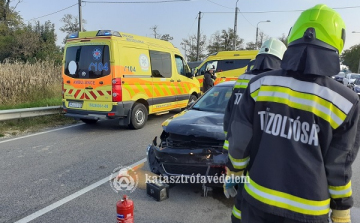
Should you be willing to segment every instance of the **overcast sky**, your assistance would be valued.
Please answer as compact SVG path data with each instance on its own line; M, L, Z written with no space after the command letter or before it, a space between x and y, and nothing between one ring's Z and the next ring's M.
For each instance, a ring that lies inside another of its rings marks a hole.
M271 37L280 37L283 33L287 35L290 28L300 14L300 10L304 10L320 3L326 4L333 8L350 8L344 9L336 9L341 15L347 25L345 49L360 43L360 33L356 34L351 32L356 31L360 32L360 0L326 0L322 1L314 0L255 0L249 1L237 0L173 0L179 2L163 3L134 3L139 1L144 2L165 1L163 0L91 0L82 2L82 15L86 22L83 26L88 30L110 29L144 36L153 37L152 27L156 25L159 34L169 34L174 38L171 42L183 52L180 44L184 38L197 34L198 12L202 12L200 28L202 34L206 35L208 41L212 34L223 29L234 28L236 2L239 10L237 21L237 33L245 42L255 41L256 35L256 26L267 35ZM58 36L58 46L66 35L58 29L63 25L60 20L66 14L71 14L78 17L78 0L22 0L16 9L20 14L26 23L35 18L42 24L48 20L55 24L56 32ZM269 19L270 23L258 23Z

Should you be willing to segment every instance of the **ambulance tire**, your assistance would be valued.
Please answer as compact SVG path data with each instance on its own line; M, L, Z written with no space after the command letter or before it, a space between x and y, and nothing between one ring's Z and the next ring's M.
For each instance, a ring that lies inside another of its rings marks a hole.
M135 104L131 112L130 122L129 127L133 129L140 129L144 127L146 123L148 116L148 111L146 107L143 104L139 103L135 103Z
M82 119L80 120L86 124L90 124L88 125L92 124L96 124L98 120L90 119Z

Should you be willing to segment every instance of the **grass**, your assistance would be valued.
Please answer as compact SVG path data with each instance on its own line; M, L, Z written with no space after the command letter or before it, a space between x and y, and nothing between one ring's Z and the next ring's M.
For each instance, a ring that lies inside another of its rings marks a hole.
M37 117L18 119L0 122L0 137L14 136L20 134L26 133L37 132L42 130L46 128L53 127L61 126L69 124L74 124L78 122L72 118L68 118L61 114L56 114L52 115L48 115Z
M13 109L28 108L37 107L56 106L60 106L62 102L62 97L56 97L54 98L47 98L41 99L37 101L31 102L27 102L18 104L14 104L0 105L0 110Z

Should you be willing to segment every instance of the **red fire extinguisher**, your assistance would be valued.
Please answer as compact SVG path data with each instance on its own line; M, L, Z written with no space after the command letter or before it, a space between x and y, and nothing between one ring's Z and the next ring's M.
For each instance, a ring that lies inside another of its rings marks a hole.
M120 223L134 223L134 214L133 216L134 208L134 204L132 200L128 199L126 195L124 195L122 200L118 201L116 205L117 207L117 222Z

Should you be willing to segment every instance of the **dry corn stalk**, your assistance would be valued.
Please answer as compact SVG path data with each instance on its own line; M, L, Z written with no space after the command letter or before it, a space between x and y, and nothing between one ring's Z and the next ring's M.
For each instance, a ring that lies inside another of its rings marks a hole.
M18 62L12 63L4 62L6 63L0 63L0 105L11 104L17 104L22 103L61 96L61 66L57 66L52 62L45 61L32 64L28 63L22 63Z

